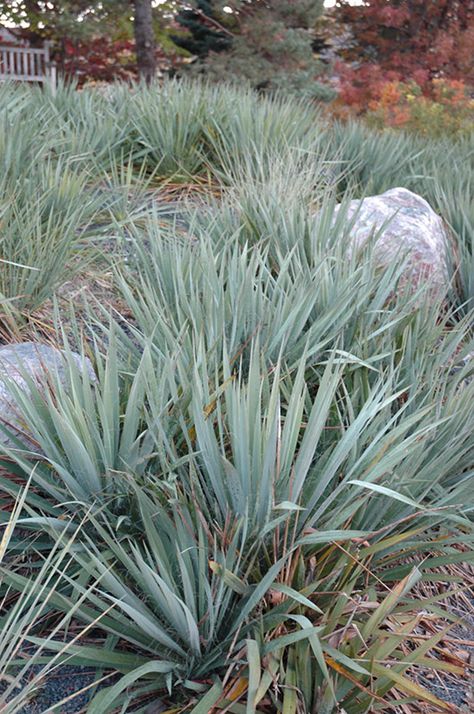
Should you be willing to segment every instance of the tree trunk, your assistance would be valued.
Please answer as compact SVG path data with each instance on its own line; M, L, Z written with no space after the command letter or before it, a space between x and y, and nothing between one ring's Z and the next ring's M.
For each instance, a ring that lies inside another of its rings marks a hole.
M153 29L152 16L152 0L133 0L134 8L134 31L136 46L136 53L138 70L140 79L144 80L148 84L154 79L156 71L155 42Z

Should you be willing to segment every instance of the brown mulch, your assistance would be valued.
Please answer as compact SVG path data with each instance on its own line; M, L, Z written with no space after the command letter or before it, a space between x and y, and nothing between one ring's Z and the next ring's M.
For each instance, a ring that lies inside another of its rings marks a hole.
M412 638L414 646L436 635L445 630L443 637L427 656L434 661L458 670L451 672L415 666L408 670L408 674L416 683L448 704L453 714L472 714L474 710L474 566L470 561L436 568L437 573L446 575L446 581L434 583L419 582L415 596L419 596L421 606L424 599L445 595L437 601L437 608L447 613L447 617L422 609L418 612L411 613L419 618ZM391 710L392 714L434 714L439 710L432 704L423 701L403 703L403 694L393 690L390 695L397 702ZM406 643L403 647L407 655L411 652ZM460 583L454 585L448 581L456 578ZM460 619L453 623L453 616Z

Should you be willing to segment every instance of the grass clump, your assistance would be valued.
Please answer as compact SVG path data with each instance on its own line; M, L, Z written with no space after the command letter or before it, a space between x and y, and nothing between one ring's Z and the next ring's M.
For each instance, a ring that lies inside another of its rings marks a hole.
M56 97L4 86L1 113L30 118L42 111L45 121L34 141L24 132L20 164L5 139L5 218L1 309L26 331L41 323L63 351L65 381L52 374L43 383L5 384L29 439L28 446L3 423L11 446L2 445L0 523L5 534L0 577L0 625L7 647L0 674L15 684L23 678L21 657L33 647L40 666L89 665L96 674L88 712L147 711L158 703L165 711L203 713L337 712L360 713L426 704L430 711L456 711L417 682L417 667L463 676L463 667L437 658L436 649L455 620L447 593L439 591L440 569L472 562L473 396L469 178L450 164L456 158L473 159L468 138L452 145L326 123L318 113L294 103L258 98L247 91L171 82L161 88L113 86L107 96L60 87ZM424 285L413 295L401 289L404 258L381 270L372 260L374 238L358 255L347 256L351 225L335 205L400 184L427 197L450 225L457 247L450 259L453 283L435 302ZM109 276L108 298L68 302L65 283L83 280L85 263L90 272ZM0 701L12 713L34 695L35 683L18 700L13 683ZM456 570L448 575L453 589L466 587ZM426 637L424 614L441 625Z

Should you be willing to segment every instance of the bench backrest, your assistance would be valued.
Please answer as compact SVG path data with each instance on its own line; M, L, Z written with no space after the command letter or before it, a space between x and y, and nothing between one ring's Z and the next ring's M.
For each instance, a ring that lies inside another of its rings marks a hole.
M7 80L48 83L54 92L56 88L56 65L50 61L50 52L49 45L46 43L43 48L20 47L0 45L0 81Z

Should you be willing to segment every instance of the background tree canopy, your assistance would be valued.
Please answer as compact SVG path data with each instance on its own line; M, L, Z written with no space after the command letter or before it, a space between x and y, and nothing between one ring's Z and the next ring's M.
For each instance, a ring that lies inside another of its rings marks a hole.
M460 0L370 0L363 6L352 6L348 0L340 0L335 7L325 10L323 0L168 0L162 2L149 0L0 0L0 19L10 26L16 26L33 44L47 38L54 44L56 58L64 74L75 76L78 81L134 78L138 67L140 75L148 81L157 73L202 75L211 81L243 82L260 91L285 91L310 99L333 100L337 90L344 103L363 113L380 95L382 86L388 82L415 82L425 94L431 94L433 79L452 79L470 84L474 81L474 6ZM332 44L332 59L322 61L320 49Z
M314 56L312 47L316 25L323 12L323 0L269 0L216 2L212 0L198 0L186 3L174 2L154 3L150 0L101 0L54 0L48 3L41 0L0 0L0 13L9 24L26 28L32 42L45 37L54 41L63 56L74 47L84 53L87 43L93 43L93 64L99 65L97 38L105 38L104 51L110 58L114 50L109 41L124 42L133 38L133 18L135 18L135 37L139 66L145 65L142 72L146 78L154 73L150 53L154 41L167 55L187 55L195 59L192 69L194 73L205 74L211 79L242 80L259 89L289 89L308 96L333 96L332 90L316 81L325 69ZM138 20L144 10L153 21L142 23L137 35ZM154 33L143 36L152 28Z
M112 57L117 50L113 43L117 41L122 49L123 42L134 38L139 72L148 82L156 72L155 39L156 31L151 17L155 16L158 24L160 12L166 12L168 3L161 3L157 10L153 11L151 0L0 0L0 15L5 22L27 30L29 37L33 42L45 38L53 40L63 60L72 47L76 47L80 53L87 49L87 45L91 44L90 52L95 58L91 63L102 66L107 64L107 58L112 68L119 70L120 59ZM105 55L104 62L96 62L99 48L96 44L97 38L104 38L103 51Z

